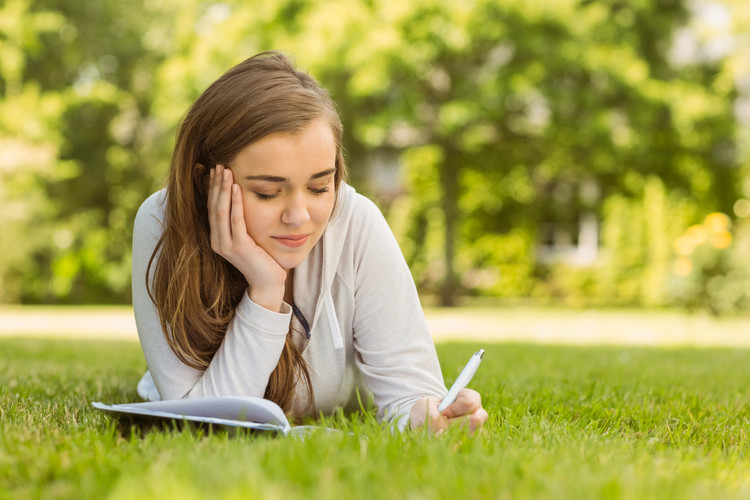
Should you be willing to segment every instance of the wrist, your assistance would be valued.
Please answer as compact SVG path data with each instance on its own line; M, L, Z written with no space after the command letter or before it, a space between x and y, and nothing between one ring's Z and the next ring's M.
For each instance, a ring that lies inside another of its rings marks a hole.
M258 305L274 312L280 312L282 307L284 294L284 288L270 288L250 287L247 293L252 302Z

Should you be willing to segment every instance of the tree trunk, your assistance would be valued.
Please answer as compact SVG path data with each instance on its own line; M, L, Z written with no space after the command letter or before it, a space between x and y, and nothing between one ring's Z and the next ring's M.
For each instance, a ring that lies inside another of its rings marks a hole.
M448 145L445 149L444 161L440 169L441 182L443 190L443 196L441 206L444 216L445 229L444 238L444 252L443 257L444 261L445 275L439 291L440 305L446 307L455 306L458 292L459 284L454 270L456 230L458 215L459 178L459 152Z

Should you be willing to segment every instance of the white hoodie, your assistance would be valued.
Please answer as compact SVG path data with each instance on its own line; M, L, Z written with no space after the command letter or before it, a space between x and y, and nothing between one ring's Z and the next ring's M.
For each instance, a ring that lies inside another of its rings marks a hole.
M294 304L309 324L309 340L301 333L292 338L301 346L310 372L314 394L314 412L330 413L339 407L349 407L356 403L356 390L366 388L374 397L379 419L398 420L401 428L407 423L408 414L415 401L426 396L441 398L446 392L438 360L424 317L413 280L400 250L387 223L375 205L346 184L342 184L338 194L337 207L321 239L294 273ZM139 210L135 221L133 247L133 302L138 333L150 373L162 399L237 395L263 397L268 380L278 361L288 331L303 332L304 327L287 303L278 314L257 305L244 294L221 345L206 371L194 369L181 362L171 350L161 329L157 311L147 292L145 276L149 260L162 233L166 190L161 190L147 199ZM302 416L308 397L303 384L298 384L293 407L295 415Z

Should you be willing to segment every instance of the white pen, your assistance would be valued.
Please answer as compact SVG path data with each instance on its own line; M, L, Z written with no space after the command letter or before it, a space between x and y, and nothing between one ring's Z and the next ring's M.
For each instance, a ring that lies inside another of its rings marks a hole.
M484 350L480 348L470 359L455 381L446 395L438 406L438 411L442 413L448 406L454 402L459 392L467 386L478 368L482 360L484 354Z

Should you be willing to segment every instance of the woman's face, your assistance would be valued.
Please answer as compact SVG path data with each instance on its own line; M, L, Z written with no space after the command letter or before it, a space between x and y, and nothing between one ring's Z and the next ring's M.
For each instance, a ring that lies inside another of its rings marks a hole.
M240 186L243 199L245 220L249 236L285 269L292 269L300 265L323 234L332 212L335 198L334 177L336 170L336 145L331 127L324 119L312 121L304 130L294 134L285 132L271 134L243 148L229 165L234 175L234 182Z

